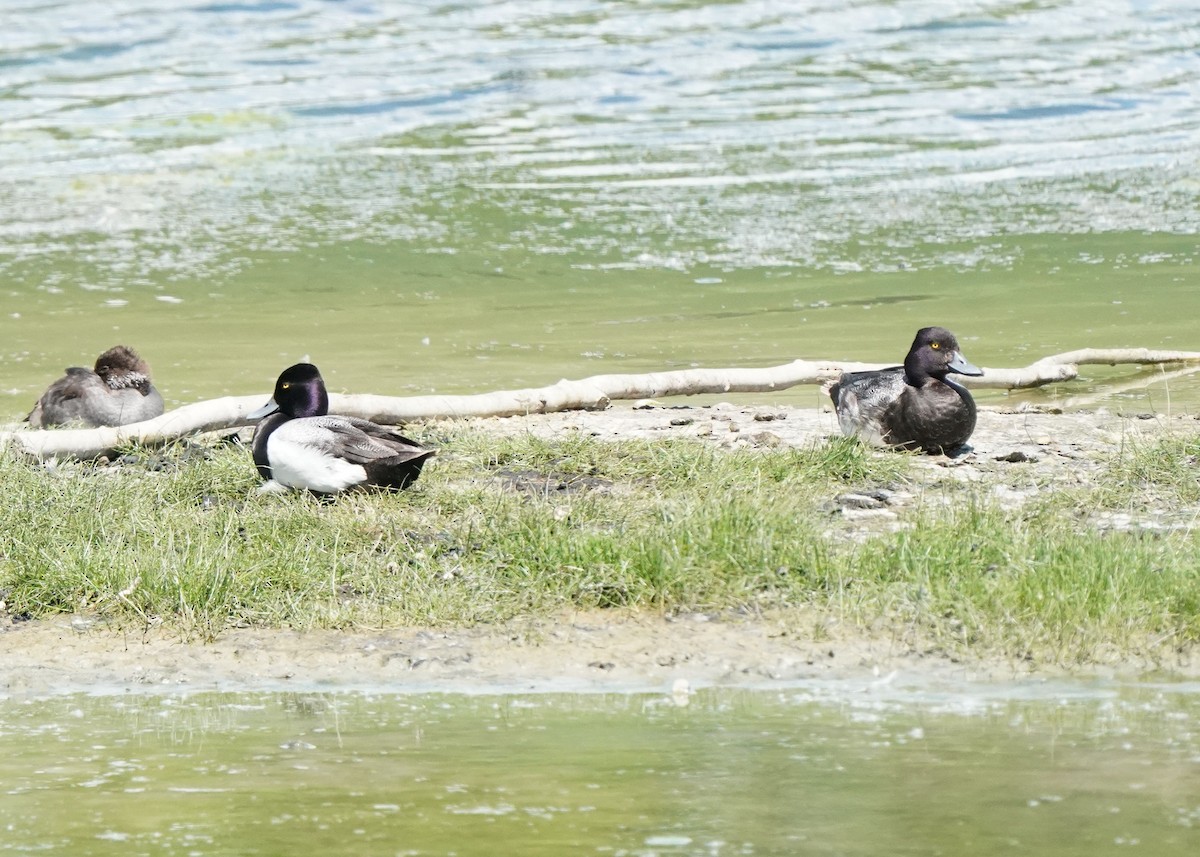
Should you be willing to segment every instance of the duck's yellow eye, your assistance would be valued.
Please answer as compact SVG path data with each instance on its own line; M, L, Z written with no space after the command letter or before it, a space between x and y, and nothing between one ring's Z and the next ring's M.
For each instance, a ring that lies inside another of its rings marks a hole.
M932 349L936 350L940 349L941 346L939 342L933 342L929 345Z
M284 389L289 389L291 385L290 382L285 382L281 384L281 388Z

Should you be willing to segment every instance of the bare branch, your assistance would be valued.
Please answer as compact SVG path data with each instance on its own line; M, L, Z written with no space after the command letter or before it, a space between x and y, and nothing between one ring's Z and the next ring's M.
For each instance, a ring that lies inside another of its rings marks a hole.
M821 384L837 378L841 373L883 368L883 364L799 360L767 368L691 369L634 375L606 374L575 380L565 379L546 387L456 396L391 397L367 394L330 396L330 412L366 418L386 425L425 419L491 416L510 416L571 410L601 410L613 401L704 394L723 394L779 391L803 384ZM59 457L92 458L133 443L158 445L192 434L250 425L245 415L260 406L268 396L227 397L184 406L149 421L114 428L0 431L0 441L39 459ZM983 376L962 378L972 388L1008 389L1034 387L1076 379L1081 364L1195 364L1200 371L1200 352L1160 351L1145 349L1083 349L1043 358L1022 369L985 368Z

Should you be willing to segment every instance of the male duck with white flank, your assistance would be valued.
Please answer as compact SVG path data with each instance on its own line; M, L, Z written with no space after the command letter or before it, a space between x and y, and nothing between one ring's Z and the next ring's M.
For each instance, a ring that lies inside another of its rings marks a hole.
M401 490L417 479L424 464L435 452L387 428L363 419L328 415L329 400L325 385L317 367L309 363L299 363L288 368L278 377L272 400L248 416L261 419L255 430L252 447L254 464L265 481L261 491L282 491L288 488L304 489L319 495L332 495L352 488L371 486Z
M149 366L131 347L119 345L106 351L98 357L93 368L67 367L65 376L55 381L43 394L26 419L35 429L74 423L94 427L124 425L154 418L164 413L164 403L160 394L151 383Z
M843 435L858 435L868 442L936 454L950 452L970 439L976 423L976 406L967 388L948 377L953 373L980 377L984 372L964 359L954 335L942 327L928 327L918 331L903 365L875 371L845 373L829 389Z

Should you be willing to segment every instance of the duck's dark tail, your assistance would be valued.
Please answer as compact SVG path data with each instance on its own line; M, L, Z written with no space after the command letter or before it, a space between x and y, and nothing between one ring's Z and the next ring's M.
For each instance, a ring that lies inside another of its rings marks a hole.
M363 464L367 477L367 484L395 490L403 490L413 483L419 476L426 461L435 455L435 450L425 449L415 449L393 456L374 460Z

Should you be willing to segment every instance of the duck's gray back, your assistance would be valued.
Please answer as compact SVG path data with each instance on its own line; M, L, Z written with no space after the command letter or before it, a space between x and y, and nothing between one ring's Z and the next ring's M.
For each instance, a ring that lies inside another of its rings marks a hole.
M837 383L830 388L830 395L833 401L842 433L847 436L858 436L868 442L878 445L887 445L891 443L885 423L888 411L903 394L908 385L905 380L903 367L891 367L881 370L843 374Z
M351 417L327 415L292 421L284 427L290 432L303 432L305 441L320 446L328 452L359 464L406 454L416 457L429 452L413 442L390 430L369 421Z
M101 379L89 369L78 367L68 367L64 376L51 384L41 396L26 419L34 428L42 428L74 422L85 422L84 413L88 401L96 396L106 395L107 391Z

